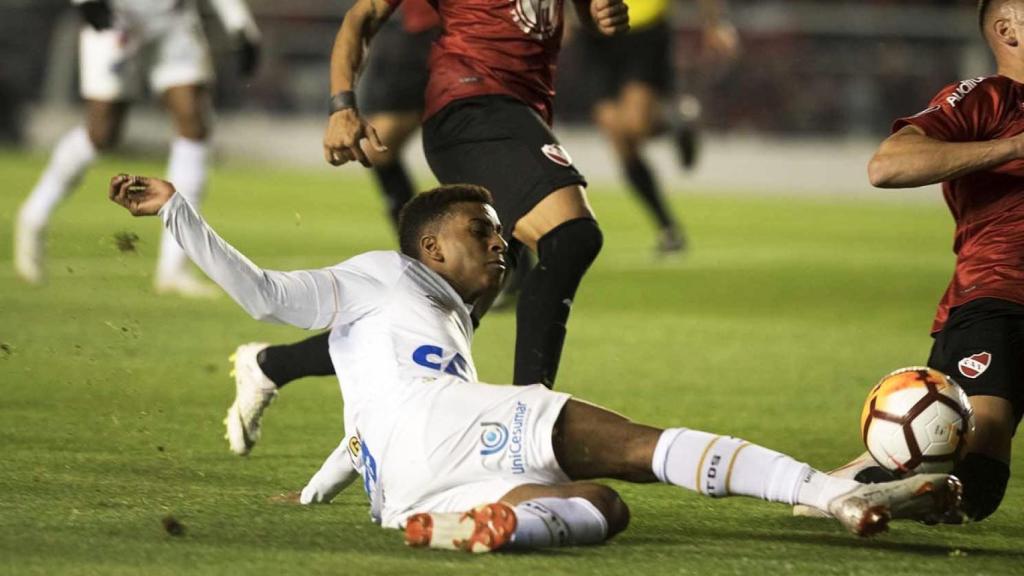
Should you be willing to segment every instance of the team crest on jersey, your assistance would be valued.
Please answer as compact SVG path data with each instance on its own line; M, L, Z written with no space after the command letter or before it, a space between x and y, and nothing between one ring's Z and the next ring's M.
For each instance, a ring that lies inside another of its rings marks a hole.
M963 376L973 379L978 377L987 370L990 364L992 356L989 352L981 352L961 359L958 364L958 369Z
M565 148L559 144L544 144L541 149L544 155L553 162L561 166L566 167L570 166L573 163L571 157Z
M523 32L535 38L543 40L553 37L561 28L561 24L563 0L514 0L512 11L513 19Z

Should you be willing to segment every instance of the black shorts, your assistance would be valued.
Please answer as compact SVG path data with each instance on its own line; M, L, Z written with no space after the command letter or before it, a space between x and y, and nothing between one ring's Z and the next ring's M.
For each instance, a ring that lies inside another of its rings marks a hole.
M367 116L380 113L399 112L421 112L424 108L424 95L428 77L428 59L432 43L439 33L439 28L413 34L405 31L399 19L387 21L375 35L370 45L366 63L357 87L358 106L361 114Z
M587 73L585 77L588 84L587 94L593 94L596 100L592 105L602 100L617 99L621 89L627 82L638 82L648 85L661 94L667 94L672 88L673 72L671 42L671 32L667 22L661 21L650 26L622 35L610 37L600 36L593 32L581 31L579 35L581 57Z
M1024 413L1024 305L1000 299L982 298L967 303L953 309L943 329L936 335L927 365L952 376L964 389L969 396L987 395L1005 398L1012 403L1017 424Z
M548 126L534 110L517 99L500 95L487 95L456 100L428 119L423 125L423 144L426 158L434 174L442 184L468 183L486 187L493 196L495 209L504 228L504 236L511 242L514 224L545 197L558 189L575 184L586 186L586 181L573 165L568 153L562 148Z

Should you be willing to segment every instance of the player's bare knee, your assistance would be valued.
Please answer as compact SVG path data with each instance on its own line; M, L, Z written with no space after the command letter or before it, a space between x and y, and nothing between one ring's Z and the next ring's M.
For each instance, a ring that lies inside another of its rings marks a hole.
M209 125L201 115L196 115L183 118L179 118L177 122L177 131L179 136L190 140L201 141L206 140L209 135Z
M608 527L607 537L609 538L625 530L628 526L630 519L630 512L627 504L615 490L607 486L598 484L591 484L589 493L586 497L605 517Z

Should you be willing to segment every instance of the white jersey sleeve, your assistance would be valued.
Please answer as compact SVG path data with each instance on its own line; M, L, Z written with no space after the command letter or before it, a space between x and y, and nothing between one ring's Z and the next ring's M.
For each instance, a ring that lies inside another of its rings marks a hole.
M258 320L288 324L307 329L320 329L349 322L374 310L387 291L374 276L347 268L344 264L331 268L285 272L262 269L217 235L181 194L176 194L159 210L164 226L174 237L192 261L250 314Z

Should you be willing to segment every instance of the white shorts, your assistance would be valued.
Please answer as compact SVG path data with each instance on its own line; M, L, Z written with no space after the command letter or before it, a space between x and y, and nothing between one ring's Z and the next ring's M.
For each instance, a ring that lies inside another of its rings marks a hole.
M86 99L102 101L115 101L131 99L139 95L141 72L148 65L148 81L153 92L161 93L172 87L210 83L213 78L213 70L207 43L197 16L190 11L170 17L156 30L132 32L118 29L97 31L86 25L81 31L79 59L81 95Z
M495 502L512 489L523 484L556 484L570 481L556 460L552 442L553 427L570 395L549 390L542 385L518 386L470 383L452 377L425 384L423 392L400 407L398 422L383 452L377 459L377 475L382 491L381 522L384 527L400 528L409 515L420 512L462 512L484 503Z

